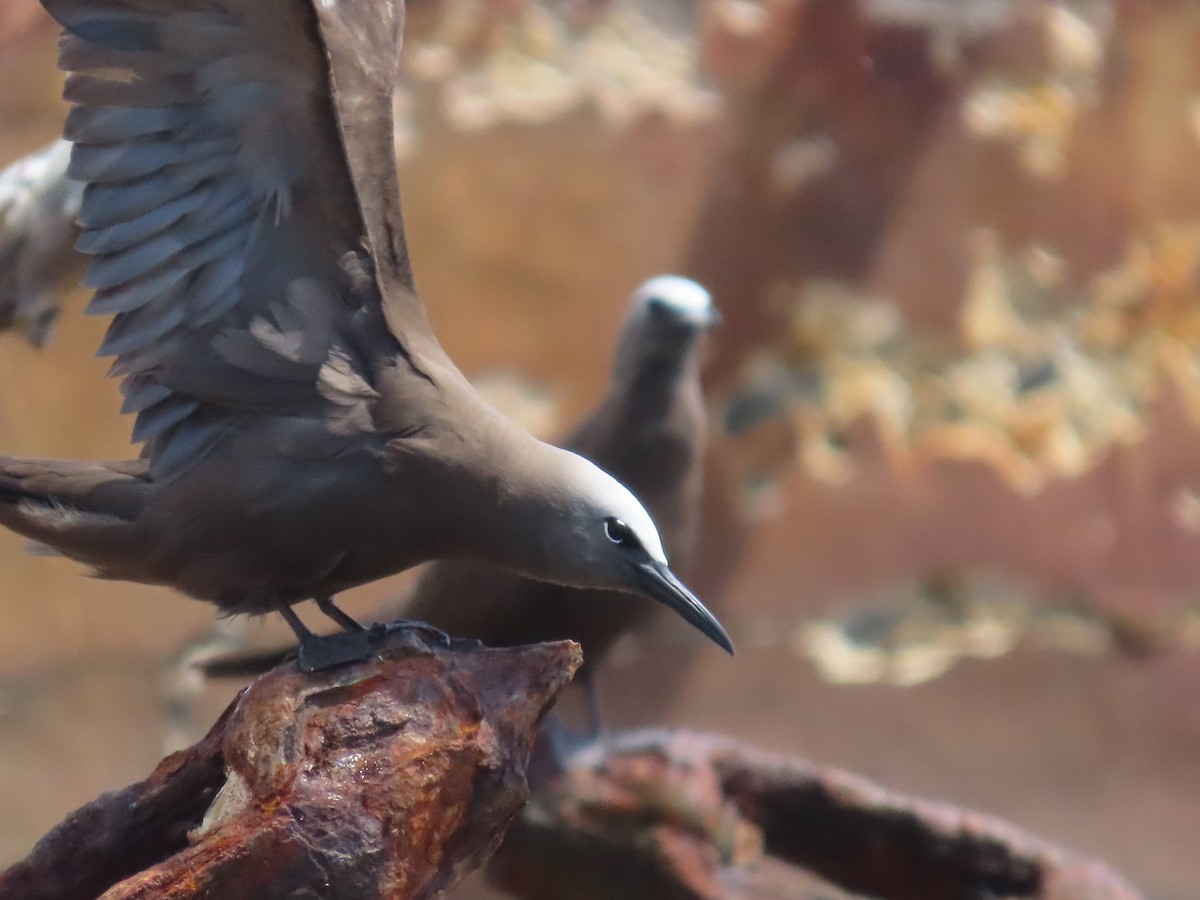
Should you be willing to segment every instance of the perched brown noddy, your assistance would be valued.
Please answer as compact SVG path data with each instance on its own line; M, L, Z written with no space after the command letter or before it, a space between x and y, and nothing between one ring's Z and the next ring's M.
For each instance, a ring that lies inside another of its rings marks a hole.
M700 379L699 349L702 335L718 319L707 290L689 279L667 275L650 279L636 290L615 351L607 393L590 415L561 443L614 475L640 499L659 526L666 551L678 566L692 549L698 527L706 422ZM562 639L577 639L584 649L584 664L578 675L590 686L597 665L620 636L644 623L653 608L637 597L604 589L576 589L529 579L481 562L445 559L427 566L412 596L385 604L376 615L384 620L400 617L426 622L451 634L498 646ZM285 659L288 649L254 653L227 653L198 663L207 674L243 676L262 672Z
M359 626L331 603L335 593L432 558L479 559L545 581L634 592L665 603L728 651L732 645L720 624L671 571L651 516L624 486L583 457L538 441L505 418L479 396L436 341L414 287L400 211L391 111L404 6L379 0L42 0L65 30L60 56L71 110L65 136L75 142L69 175L84 182L79 248L96 256L88 272L95 313L116 314L101 347L124 380L125 410L138 414L133 438L146 442L142 461L109 464L0 458L0 523L94 568L101 577L168 585L231 613L282 612L302 640L301 665L333 663L290 608L309 597L349 631Z

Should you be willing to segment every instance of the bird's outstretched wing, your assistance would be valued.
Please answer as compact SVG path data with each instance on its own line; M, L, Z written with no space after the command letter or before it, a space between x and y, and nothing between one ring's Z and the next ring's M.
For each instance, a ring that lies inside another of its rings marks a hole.
M399 210L392 137L392 92L403 16L401 0L42 0L64 29L59 65L69 73L64 94L73 105L64 133L74 144L69 176L84 182L79 248L95 256L85 281L97 290L89 311L115 316L99 352L117 357L112 370L123 377L124 410L138 414L133 438L145 442L154 478L170 477L194 461L248 414L325 418L332 430L370 430L373 364L403 351L404 336L391 333L383 320L425 322L412 285Z

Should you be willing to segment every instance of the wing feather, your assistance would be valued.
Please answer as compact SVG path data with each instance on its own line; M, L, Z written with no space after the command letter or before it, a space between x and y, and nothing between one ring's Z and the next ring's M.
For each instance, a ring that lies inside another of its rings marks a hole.
M194 111L185 105L133 108L114 106L74 107L68 115L64 128L64 137L70 141L94 144L133 140L149 136L166 134L181 128L194 118Z
M174 291L182 284L188 273L180 267L172 266L165 266L160 269L114 287L97 291L86 309L89 314L109 315L130 312L148 303L153 299Z
M124 399L121 409L122 413L135 413L140 412L164 400L172 395L171 389L145 378L139 376L128 379L122 384L121 389Z
M199 409L199 404L195 401L182 399L172 394L167 398L140 411L133 432L133 441L141 442L150 440L177 424Z
M410 295L411 284L395 195L391 153L391 84L402 16L388 0L274 0L42 0L65 29L59 65L69 73L63 95L73 104L64 133L74 143L69 176L84 182L78 248L95 256L85 282L97 290L88 312L114 316L99 353L117 357L111 371L123 377L124 411L137 415L133 438L147 443L153 477L170 477L192 464L250 412L328 419L331 432L371 427L361 404L372 396L372 354L404 352L396 336L388 332L382 308L389 285L373 280L365 291L343 260L383 254ZM381 176L363 166L368 159L381 164ZM325 43L332 34L340 43L336 51ZM419 310L419 302L405 295L403 302ZM392 59L373 58L389 47ZM364 218L362 196L372 197ZM354 268L375 272L375 262Z
M203 205L213 192L212 188L206 185L143 214L106 228L84 230L76 242L76 249L87 254L104 254L115 253L129 248L152 237Z
M177 104L187 104L192 94L192 86L190 80L183 76L157 79L153 81L105 78L73 71L66 79L63 94L66 101L91 107L113 107L137 109ZM60 68L67 69L60 54ZM187 112L196 113L195 108L189 106Z

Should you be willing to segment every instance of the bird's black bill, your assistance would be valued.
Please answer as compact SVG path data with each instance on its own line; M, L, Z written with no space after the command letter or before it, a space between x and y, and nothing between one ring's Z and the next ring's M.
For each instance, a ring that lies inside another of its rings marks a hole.
M674 574L665 564L651 562L638 565L640 588L644 594L671 608L715 643L733 656L734 651L732 643L724 628L716 618Z

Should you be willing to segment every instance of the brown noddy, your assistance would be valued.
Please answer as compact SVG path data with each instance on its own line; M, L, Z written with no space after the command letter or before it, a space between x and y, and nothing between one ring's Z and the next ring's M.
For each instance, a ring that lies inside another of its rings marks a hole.
M393 142L392 95L403 22L403 4L382 0L42 0L64 31L60 54L71 110L64 133L74 144L68 175L84 182L78 247L95 256L85 279L96 291L89 310L114 316L99 352L113 356L143 459L112 464L0 457L0 522L110 578L166 585L232 613L281 612L302 640L301 664L311 668L369 652L358 625L332 603L336 593L428 560L449 557L483 561L539 580L635 593L665 603L726 650L732 647L723 627L671 571L653 519L627 488L583 457L532 438L483 400L440 347L415 290L402 221ZM290 607L309 598L348 631L351 649L323 650Z
M614 355L608 388L598 406L560 443L614 475L641 500L658 525L666 551L676 565L684 564L694 544L699 520L706 429L699 356L702 335L719 319L707 290L689 279L667 274L648 280L635 291ZM493 647L563 639L579 640L585 655L579 677L590 688L596 668L619 637L643 624L654 608L634 596L603 589L578 589L537 581L479 562L445 559L427 566L411 596L385 604L375 615L385 620L401 617L425 622L456 636L477 639ZM198 663L211 676L243 676L260 673L281 662L291 651L278 649L256 653L228 653ZM598 720L593 698L593 720Z

